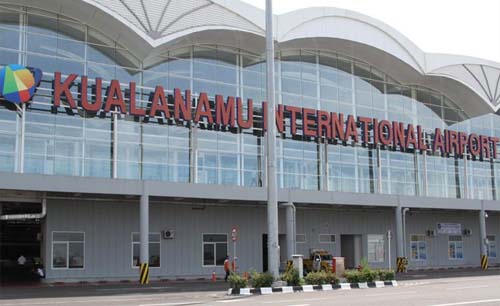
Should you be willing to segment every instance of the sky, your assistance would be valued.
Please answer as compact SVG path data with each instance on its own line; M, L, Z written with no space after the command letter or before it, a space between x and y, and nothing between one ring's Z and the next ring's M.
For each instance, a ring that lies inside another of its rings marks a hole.
M306 7L329 6L352 10L365 14L381 21L394 28L408 38L425 52L436 53L447 53L472 56L500 62L500 0L364 0L273 0L273 9L275 14L280 14ZM260 8L265 9L265 0L241 0Z

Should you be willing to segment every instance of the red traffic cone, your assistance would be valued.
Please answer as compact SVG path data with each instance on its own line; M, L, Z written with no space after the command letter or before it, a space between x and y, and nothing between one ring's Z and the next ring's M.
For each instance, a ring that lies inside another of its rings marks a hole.
M215 270L212 274L212 282L216 282L216 275Z

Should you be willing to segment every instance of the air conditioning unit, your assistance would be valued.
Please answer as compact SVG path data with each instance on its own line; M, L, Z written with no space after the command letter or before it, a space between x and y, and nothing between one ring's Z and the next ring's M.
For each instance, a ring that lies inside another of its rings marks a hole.
M469 229L464 229L463 231L463 235L466 236L470 236L472 235L472 231Z
M426 236L431 237L435 237L436 235L436 234L435 230L434 230L430 229L432 230L427 230L426 232Z
M169 230L164 230L162 233L163 239L174 239L175 235L175 231L171 229L167 229Z

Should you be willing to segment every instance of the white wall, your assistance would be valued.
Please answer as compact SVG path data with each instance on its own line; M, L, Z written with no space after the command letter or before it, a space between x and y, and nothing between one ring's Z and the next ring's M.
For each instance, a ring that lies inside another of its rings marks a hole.
M139 204L131 202L106 201L48 200L48 210L45 223L44 244L46 263L47 279L51 280L62 279L67 281L88 278L117 279L137 279L138 270L131 267L131 232L139 232ZM265 206L208 206L203 210L193 210L190 206L165 203L150 204L150 232L160 232L165 229L173 229L177 232L173 240L161 240L161 268L151 268L150 279L165 278L210 276L214 270L219 277L224 273L222 268L202 267L202 233L227 233L229 238L228 251L232 254L232 243L230 239L231 228L236 225L239 229L239 238L237 248L240 271L245 271L251 269L262 270L262 234L267 232ZM367 258L367 234L386 234L388 229L395 231L393 209L332 209L297 208L297 234L306 234L307 242L297 244L297 252L308 257L310 248L320 248L329 250L335 256L341 256L340 239L342 234L362 234L362 256ZM427 239L427 261L423 262L410 261L410 268L420 267L479 266L479 247L478 212L455 212L433 211L407 214L407 253L410 257L410 234L425 234L426 230L435 228L438 222L462 223L462 228L472 229L472 236L463 238L464 244L464 260L448 260L448 236L442 235ZM85 231L85 268L81 270L51 270L51 231ZM488 235L496 235L500 240L500 228L499 215L491 215L487 221ZM336 234L336 244L319 243L319 234ZM280 233L285 234L285 211L280 208ZM385 262L371 265L374 267L388 267L387 240L385 240ZM391 241L391 254L394 269L396 252L395 247L395 236Z

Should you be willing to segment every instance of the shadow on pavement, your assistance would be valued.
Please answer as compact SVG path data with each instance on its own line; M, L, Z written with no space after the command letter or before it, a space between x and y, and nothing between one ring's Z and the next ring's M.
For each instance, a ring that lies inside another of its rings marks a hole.
M187 280L185 281L156 281L144 286L136 283L93 283L83 284L79 283L58 285L59 284L48 284L32 282L4 284L0 284L0 301L11 300L46 298L64 298L79 297L100 296L98 297L133 294L156 294L192 292L214 292L223 293L227 291L229 285L221 281L214 282L203 280L191 281ZM430 279L449 278L470 277L489 276L500 275L500 267L495 267L483 272L480 268L429 270L410 271L406 273L397 274L396 279L399 281L420 281Z
M448 269L438 270L426 270L410 271L406 273L399 273L395 276L398 281L416 280L445 278L471 277L488 276L500 275L500 267L495 267L489 269L485 271L479 268Z
M227 283L220 281L214 283L209 281L160 281L158 282L152 282L147 285L142 285L135 283L113 283L65 284L61 285L53 284L28 283L16 284L4 284L0 285L0 300L23 299L52 298L85 297L92 296L108 296L132 294L148 294L171 293L194 292L226 292L229 287Z

